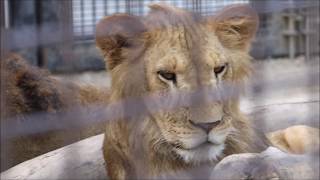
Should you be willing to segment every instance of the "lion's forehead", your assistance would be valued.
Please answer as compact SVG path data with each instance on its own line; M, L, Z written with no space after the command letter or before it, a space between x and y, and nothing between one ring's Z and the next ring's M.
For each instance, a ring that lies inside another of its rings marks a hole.
M229 60L226 56L226 53L223 47L220 43L215 35L205 31L201 31L201 37L199 34L195 35L190 34L190 32L186 33L186 31L182 28L173 28L171 29L167 29L164 31L153 32L154 37L152 41L151 46L148 51L147 50L149 59L156 69L162 69L171 70L177 72L183 72L188 71L196 65L200 65L200 68L214 67ZM196 36L194 37L187 37L189 36Z

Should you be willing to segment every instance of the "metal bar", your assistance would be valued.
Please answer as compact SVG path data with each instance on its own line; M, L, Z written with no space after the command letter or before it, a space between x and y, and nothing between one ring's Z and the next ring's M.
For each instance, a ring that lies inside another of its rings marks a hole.
M107 1L103 1L104 10L104 14L106 17L107 13Z
M131 5L130 0L125 0L125 9L126 13L131 14Z
M143 11L144 0L137 1L139 2L139 15L142 16L144 12Z
M81 21L80 25L81 29L81 36L85 35L84 34L84 0L80 0L80 4L81 12L80 11L81 15Z
M201 15L202 11L202 0L198 0L197 3L198 9L198 11Z
M292 9L291 8L289 14L289 19L288 30L290 34L289 37L289 58L292 59L295 57L296 51L296 47L295 26L294 28L295 22L295 17L294 13Z
M42 38L41 28L42 20L42 2L38 0L36 0L35 3L35 13L36 19L37 33L37 41L40 42ZM37 65L40 67L44 67L46 63L44 57L43 51L43 47L39 45L38 44L36 51L37 61Z
M9 4L8 0L5 0L1 3L3 3L2 12L4 12L4 14L2 14L2 17L4 17L4 28L9 28L10 26L10 18L9 13L10 15L9 8Z
M119 6L119 1L121 0L117 0L116 3L116 12L119 12L120 7Z
M72 21L72 17L73 13L69 10L72 10L72 1L64 1L58 4L60 5L58 13L59 17L59 21L58 23L62 33L60 38L62 42L63 40L64 42L61 47L61 52L63 59L64 60L68 60L73 59L72 54L73 53L68 53L71 51L73 42L73 37Z
M2 110L5 108L7 108L6 103L3 99L2 101L2 97L5 97L6 93L4 85L5 79L4 80L3 65L4 61L3 60L9 52L9 50L8 46L10 46L9 42L10 43L8 34L8 30L9 29L5 28L5 13L4 9L7 8L9 8L9 5L4 3L6 2L4 1L0 1L0 37L1 35L0 42L0 75L1 73L0 80L0 95L1 99L0 104L0 109L1 111L0 116L1 120L5 117L5 111ZM1 123L1 131L3 131L2 122L2 120ZM1 161L1 165L2 167L2 163Z
M92 3L92 17L93 15L92 20L92 27L93 25L93 28L96 23L96 18L97 20L96 13L96 0L93 0Z
M6 88L4 82L6 82L5 75L6 77L6 75L3 70L4 70L4 63L5 63L3 59L5 58L8 52L8 47L7 49L8 44L9 40L8 42L7 30L5 27L5 10L4 10L6 7L9 8L9 5L5 5L5 1L0 1L0 37L1 35L0 42L0 75L0 100L1 98L0 105L0 109L1 113L0 114L1 122L0 128L1 132L7 131L3 127L5 123L6 122L2 121L7 115L5 109L6 108L8 108L6 104L6 102L3 97L6 97L7 93L6 92ZM5 168L6 162L6 157L2 158L1 159L0 166ZM6 141L1 135L0 140L1 138L1 144ZM1 155L2 157L2 153L7 153L1 146Z

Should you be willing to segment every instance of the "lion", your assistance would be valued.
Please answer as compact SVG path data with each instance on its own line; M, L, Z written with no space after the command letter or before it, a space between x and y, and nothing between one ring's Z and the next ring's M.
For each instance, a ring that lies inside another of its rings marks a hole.
M118 14L104 18L98 24L96 28L96 42L106 60L111 76L112 82L109 101L114 102L127 98L143 96L150 93L162 92L162 94L179 91L194 91L200 88L208 88L213 91L219 89L223 83L233 83L241 85L250 72L250 43L254 37L258 24L258 17L254 10L248 5L238 5L225 8L212 17L204 18L180 9L161 4L154 4L150 6L151 12L143 19L132 15ZM267 148L270 144L265 136L252 126L245 116L239 111L239 97L234 97L228 100L221 100L213 102L205 102L206 93L202 93L203 102L198 106L177 107L174 111L162 111L145 115L137 120L129 117L107 123L103 149L107 172L111 179L126 179L139 177L139 169L136 163L140 161L148 167L146 177L154 177L174 171L183 170L203 164L214 164L224 157L231 154L249 152L260 152ZM136 146L139 146L139 152L144 155L143 160L137 160L133 152ZM132 140L135 134L140 134L139 139L142 143ZM142 103L141 107L148 105Z
M150 103L143 102L136 105L148 112L138 117L124 117L108 123L106 128L103 149L107 173L111 179L151 178L182 170L186 170L206 164L214 165L224 157L232 154L261 152L272 144L248 119L239 109L239 97L240 93L226 100L206 101L208 90L217 92L225 84L235 84L241 88L251 71L249 49L258 27L258 17L255 11L248 5L234 5L226 7L211 17L201 17L196 14L163 4L152 4L150 13L142 18L133 15L123 14L117 14L106 17L99 22L96 27L96 42L106 62L111 75L112 82L109 102L117 102L121 100L145 96L149 94L159 93L162 98L173 92L193 92L199 89L203 90L199 98L201 102L195 106L189 105L178 107L173 110L159 110L155 112L148 111ZM177 102L168 102L173 104Z

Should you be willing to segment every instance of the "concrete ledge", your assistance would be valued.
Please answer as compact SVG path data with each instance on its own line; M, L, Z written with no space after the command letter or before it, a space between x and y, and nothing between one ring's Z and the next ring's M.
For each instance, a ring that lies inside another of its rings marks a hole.
M103 156L102 151L102 144L104 135L101 134L78 142L64 147L50 152L42 155L30 160L26 161L11 168L6 171L1 173L1 179L105 179L106 175Z

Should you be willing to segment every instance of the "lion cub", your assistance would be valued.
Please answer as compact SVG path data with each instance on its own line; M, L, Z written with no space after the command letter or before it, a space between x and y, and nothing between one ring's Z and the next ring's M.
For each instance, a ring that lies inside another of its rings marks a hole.
M210 17L201 17L195 14L176 8L160 4L150 5L151 11L146 17L141 18L125 14L118 14L104 18L98 24L96 30L96 42L106 61L112 80L110 102L119 102L119 100L130 100L156 93L168 101L168 94L175 92L193 92L202 91L196 97L190 98L191 104L178 106L169 110L158 109L153 112L149 101L139 101L133 106L123 105L124 110L120 119L107 124L103 149L108 174L112 179L147 178L156 177L180 170L184 170L204 164L213 165L225 156L236 153L253 152L260 152L269 146L267 139L253 127L239 109L239 96L234 94L231 98L223 99L219 98L223 84L235 85L240 86L250 72L250 58L249 54L250 44L256 32L258 23L258 17L254 10L246 5L238 5L226 7L215 15ZM139 116L132 117L124 113L131 113L139 108L147 111ZM210 101L210 92L217 92L217 99ZM172 98L168 104L178 104L176 98Z
M77 86L57 81L42 71L26 64L22 58L14 55L4 61L4 76L6 89L1 95L6 103L5 112L1 114L1 123L7 123L8 117L15 117L19 120L25 120L25 113L46 112L50 115L77 105L87 106L93 103L101 103L106 104L124 102L118 117L122 117L115 121L109 121L106 130L104 142L104 154L108 175L113 179L146 178L157 177L181 170L189 170L200 165L213 166L224 157L231 154L249 152L261 152L270 145L263 133L257 131L239 110L239 93L232 93L225 99L224 91L233 92L233 87L241 87L250 70L250 57L248 52L257 28L258 18L255 12L249 6L241 5L227 7L211 17L201 17L183 10L164 5L152 5L148 16L141 18L124 14L113 15L102 20L97 26L96 41L105 59L112 76L111 94L106 90ZM2 147L1 160L6 162L6 168L30 158L99 132L101 128L100 124L92 128L76 129L72 131L51 131L40 134L18 137ZM319 144L319 129L302 126L294 126L287 129L271 133L267 136L275 146L292 153L305 153ZM159 101L153 101L150 95L156 95ZM226 90L224 84L231 85ZM213 100L211 91L215 93Z

